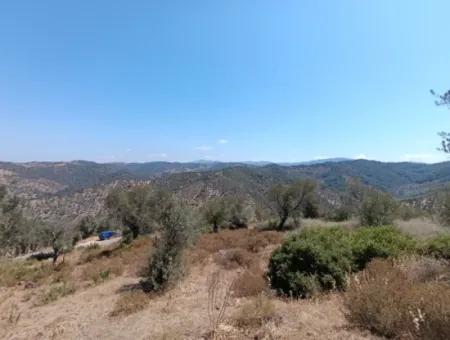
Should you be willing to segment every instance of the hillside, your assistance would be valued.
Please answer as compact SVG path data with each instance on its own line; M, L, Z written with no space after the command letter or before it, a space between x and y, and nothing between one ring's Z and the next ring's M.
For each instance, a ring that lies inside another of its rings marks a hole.
M195 204L217 195L242 195L255 204L261 204L268 189L276 183L287 182L306 177L316 179L320 184L321 197L326 201L333 201L345 185L346 179L354 177L359 179L364 183L390 193L399 199L414 199L426 196L450 181L450 162L431 164L407 163L387 163L363 160L332 162L286 166L274 164L259 166L240 163L221 163L215 162L181 163L158 162L148 163L119 163L101 164L82 161L54 163L0 163L0 184L6 184L10 191L22 198L24 206L30 214L46 219L54 219L70 221L84 214L96 214L102 211L103 199L112 185L133 185L145 181L162 187Z

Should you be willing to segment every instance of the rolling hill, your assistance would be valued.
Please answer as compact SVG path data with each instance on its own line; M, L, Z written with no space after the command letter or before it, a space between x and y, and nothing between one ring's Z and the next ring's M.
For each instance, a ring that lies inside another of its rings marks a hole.
M102 210L103 199L112 185L135 185L136 183L147 182L160 186L195 204L217 195L241 195L254 202L262 202L265 194L270 187L276 183L293 181L302 178L313 178L320 183L322 197L332 202L344 187L348 178L358 178L364 183L390 193L400 200L424 197L450 183L450 162L432 164L410 163L388 163L364 160L346 160L312 164L284 165L272 164L260 165L240 163L203 162L195 163L177 163L163 162L141 163L116 163L104 164L82 161L51 163L45 162L23 163L0 163L0 184L5 184L10 191L22 198L24 206L32 215L60 220L72 220L84 214L94 214Z

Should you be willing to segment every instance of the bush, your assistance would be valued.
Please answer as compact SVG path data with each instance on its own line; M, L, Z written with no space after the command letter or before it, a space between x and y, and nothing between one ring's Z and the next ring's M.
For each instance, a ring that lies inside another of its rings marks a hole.
M332 289L343 289L346 284L346 275L352 268L352 251L350 243L351 239L349 231L339 228L332 228L328 229L315 229L305 230L296 235L292 236L283 243L281 247L274 251L269 262L269 275L271 286L280 294L289 295L295 297L308 297L317 290Z
M342 290L346 288L348 274L361 269L374 258L380 257L385 258L415 251L415 243L413 239L391 227L369 228L361 228L355 231L350 231L338 227L336 228L308 229L290 237L273 253L269 263L269 275L271 286L280 294L303 298L308 297L317 292L336 289Z
M421 248L421 252L425 255L430 256L437 258L441 258L445 259L450 260L450 235L440 235L442 236L435 237L425 241Z
M385 226L386 227L368 228L360 228L353 232L352 250L354 259L354 265L353 269L358 270L363 269L373 258L382 258L395 257L401 254L412 253L416 250L416 242L412 237L402 233L393 227Z
M439 275L411 275L411 270L416 270L415 266L394 263L390 261L374 260L364 272L353 280L348 291L344 296L344 303L347 319L357 326L368 329L377 334L390 338L421 339L450 339L450 285L438 281Z
M352 212L351 209L346 207L347 206L341 206L343 207L338 207L333 209L327 213L326 218L327 220L337 222L341 222L349 220L352 216Z

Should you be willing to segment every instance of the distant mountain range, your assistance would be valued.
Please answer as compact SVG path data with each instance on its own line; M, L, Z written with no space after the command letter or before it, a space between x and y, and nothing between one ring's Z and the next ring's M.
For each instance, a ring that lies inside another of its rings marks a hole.
M254 201L261 201L268 189L276 183L293 181L302 178L313 178L320 183L322 193L330 197L337 194L343 189L348 178L358 178L364 183L390 193L399 199L408 199L422 197L440 189L450 182L450 162L432 164L410 163L388 163L365 160L328 159L297 164L277 164L262 162L239 162L233 163L202 161L189 163L163 162L137 163L114 163L102 164L85 161L61 162L40 162L22 163L0 162L0 184L6 184L11 191L22 198L27 209L35 215L71 219L86 213L93 213L101 210L103 198L111 185L116 185L146 181L163 187L193 203L203 201L212 196L221 195L243 195Z

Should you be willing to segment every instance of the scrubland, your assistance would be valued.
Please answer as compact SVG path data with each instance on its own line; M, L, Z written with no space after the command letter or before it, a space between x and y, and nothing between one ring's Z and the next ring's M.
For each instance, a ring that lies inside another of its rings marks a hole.
M383 338L428 339L448 339L450 319L450 279L446 235L433 242L413 237L414 251L410 253L381 254L385 259L375 259L362 271L350 271L345 274L347 282L341 287L319 290L307 299L298 299L288 295L277 294L268 280L268 266L274 251L287 239L303 235L301 231L280 232L239 229L201 235L184 253L185 275L163 293L145 294L139 286L141 273L157 241L153 236L141 236L129 245L94 246L73 250L54 266L50 263L19 260L0 263L0 337L7 339L272 339L372 339ZM321 228L307 221L308 230L336 230L336 225Z

